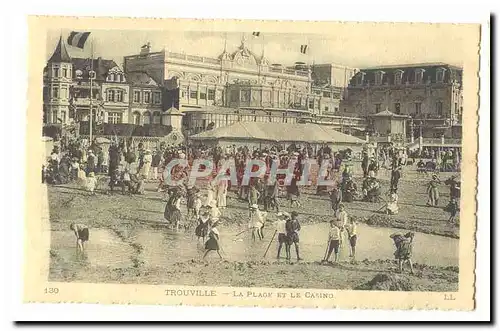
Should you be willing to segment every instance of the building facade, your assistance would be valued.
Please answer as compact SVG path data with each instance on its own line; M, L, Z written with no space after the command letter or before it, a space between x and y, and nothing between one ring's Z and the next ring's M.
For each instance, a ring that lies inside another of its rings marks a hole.
M314 114L331 113L338 109L343 89L330 83L314 84L311 67L299 62L292 66L286 67L280 64L272 64L264 54L258 56L247 47L245 39L242 39L241 45L234 52L228 52L225 46L219 57L211 58L188 55L164 51L152 53L150 44L143 46L139 55L125 56L124 67L125 73L143 72L153 77L155 81L163 82L165 96L164 100L168 107L175 107L184 114L183 125L190 133L196 133L211 127L225 126L240 121L261 122L294 123L301 122Z
M463 109L462 82L462 68L457 67L442 63L420 64L401 66L392 66L362 69L353 76L348 85L346 98L341 102L341 111L343 116L355 116L367 118L386 110L398 115L409 115L408 135L421 136L432 136L439 137L443 135L453 135L453 127L461 125Z
M92 117L95 122L114 123L128 123L130 106L130 87L125 74L113 60L77 58L70 57L63 40L61 38L44 71L44 124L68 124L73 122L88 121L90 117L90 109L92 104ZM91 84L92 86L92 99L91 96ZM90 80L92 75L92 84Z

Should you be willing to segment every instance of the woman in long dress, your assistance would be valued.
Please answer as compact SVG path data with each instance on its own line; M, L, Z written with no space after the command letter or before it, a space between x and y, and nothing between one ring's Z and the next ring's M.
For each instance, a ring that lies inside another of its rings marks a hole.
M217 204L218 208L223 209L225 209L227 205L227 199L226 199L228 187L228 181L226 180L220 180L218 184L217 191Z
M204 206L212 206L213 202L214 200L215 202L215 189L216 191L215 181L213 180L212 179L209 183L208 188L207 195Z
M210 237L209 238L205 244L205 250L206 250L203 256L203 260L204 259L210 251L216 251L220 258L222 259L222 255L220 253L220 234L217 228L218 223L216 222L214 223L213 223L208 235Z
M182 216L181 213L180 209L181 197L182 196L179 190L178 189L173 192L166 205L164 213L164 217L169 223L174 225L176 229L176 231L178 231Z

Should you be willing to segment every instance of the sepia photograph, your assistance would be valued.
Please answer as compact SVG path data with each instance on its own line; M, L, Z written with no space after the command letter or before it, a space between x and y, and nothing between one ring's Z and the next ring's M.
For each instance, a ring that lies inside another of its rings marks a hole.
M335 22L329 31L309 22L310 29L272 29L277 23L233 24L204 29L134 28L132 23L118 29L99 28L99 24L70 24L68 17L62 25L50 25L38 33L37 73L39 108L29 112L41 148L33 151L40 162L30 164L40 203L40 220L47 220L40 232L48 237L44 272L37 277L48 283L118 285L168 285L164 297L226 297L232 300L278 300L288 289L301 290L303 300L332 300L340 293L385 293L446 292L444 299L453 302L465 285L473 291L476 171L477 81L477 59L459 49L471 45L462 29L478 39L480 25L423 24L419 25L385 24L357 27ZM467 307L472 308L472 297L467 297ZM59 291L57 285L44 291ZM51 22L48 16L38 21Z

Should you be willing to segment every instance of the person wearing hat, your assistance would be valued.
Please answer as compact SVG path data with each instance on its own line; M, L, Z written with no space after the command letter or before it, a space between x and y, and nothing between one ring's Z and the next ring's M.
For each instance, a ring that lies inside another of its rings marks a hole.
M259 210L259 206L256 204L254 204L250 206L250 214L249 227L252 231L252 238L254 242L256 239L256 234L261 241L264 238L263 233L263 229L265 222L265 218L267 217L267 213Z
M209 238L206 242L205 245L205 250L206 250L203 256L203 259L205 259L207 255L210 251L216 251L220 258L222 259L222 255L220 253L220 247L221 249L220 240L220 234L217 227L218 225L218 221L212 222L212 226L208 234Z
M300 259L299 244L299 233L301 229L300 223L299 222L297 218L298 217L298 213L296 211L292 211L290 219L287 220L286 225L287 236L289 245L294 244L298 261L303 259L301 257ZM290 256L287 258L289 259L292 257Z
M93 171L88 174L87 180L87 184L86 182L87 190L92 194L90 195L95 195L95 189L97 185L97 180Z
M379 202L380 198L380 185L379 181L375 178L375 175L373 171L370 171L367 178L363 181L363 187L362 185L363 193L363 200L369 202Z
M361 165L363 172L363 176L365 179L368 175L368 170L369 164L370 162L368 154L366 151L362 151L363 157L361 164Z
M439 198L439 186L441 183L440 179L439 179L437 174L433 174L431 180L428 184L427 189L428 198L427 202L427 206L438 206Z
M397 191L400 178L401 178L401 166L396 166L392 168L391 173L390 185L390 189L393 190Z
M150 150L148 149L147 148L144 152L143 159L142 158L143 163L141 169L141 173L143 177L144 175L145 180L149 180L150 178L150 173L152 161L152 155Z
M408 262L410 266L411 274L413 274L413 267L411 259L412 253L412 245L414 236L414 232L407 232L404 236L400 233L394 233L389 236L393 241L396 247L396 250L394 254L395 257L398 262L398 269L400 273L403 271L403 263Z
M198 224L196 228L195 229L195 234L198 238L203 240L204 241L206 236L208 235L210 223L210 211L206 209L201 212L201 214L198 218Z
M291 217L289 213L285 212L278 212L277 217L278 215L278 221L275 222L276 232L278 235L278 242L277 259L281 259L280 255L283 244L285 244L286 255L286 259L290 261L290 245L287 234L286 228L286 224L287 222L290 218Z
M87 162L87 167L86 172L88 176L90 173L95 171L96 165L96 159L94 154L92 150L90 150L88 151Z
M460 181L456 179L459 177L455 174L445 181L445 184L450 186L450 200L453 199L460 199Z
M334 262L336 263L337 262L339 258L340 248L342 240L342 231L341 227L339 223L334 220L330 221L330 227L328 237L328 249L326 257L327 258L321 262L328 262L329 259L333 251L334 252L335 252Z
M165 207L164 214L164 218L178 230L182 217L180 209L181 198L182 196L181 192L179 188L172 191L172 193Z
M398 196L396 191L394 190L390 190L387 203L386 209L386 213L389 215L394 215L398 214L399 209L398 206Z

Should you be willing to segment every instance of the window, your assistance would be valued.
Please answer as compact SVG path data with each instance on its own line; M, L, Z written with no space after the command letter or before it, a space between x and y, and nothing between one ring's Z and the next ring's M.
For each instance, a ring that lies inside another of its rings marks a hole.
M443 83L444 79L444 73L445 69L441 68L437 70L436 75L436 82L439 83Z
M61 115L60 118L62 122L62 123L66 123L66 111L61 111Z
M382 85L384 73L383 71L377 71L375 74L375 85Z
M401 85L402 81L402 79L403 71L401 70L397 70L394 75L394 79L395 85Z
M108 115L108 123L110 123L117 124L122 123L122 113L118 112L109 112Z
M151 92L149 91L145 91L144 94L144 103L151 103Z
M61 87L61 98L63 99L67 99L68 95L67 97L67 88L63 87L62 89Z
M143 116L144 117L143 122L145 124L150 124L151 122L151 114L149 112L145 112Z
M327 97L330 98L331 97L331 93L329 92L323 92L323 97Z
M115 81L115 76L112 72L109 76L109 80L111 81Z
M59 77L59 68L54 68L54 77Z
M454 106L455 114L459 113L458 112L458 103L456 102L455 101Z
M423 80L423 76L424 70L422 69L417 69L415 72L415 84L422 84Z
M213 89L208 89L208 100L212 100L211 101L215 100L215 90Z
M401 105L400 103L396 103L394 104L395 114L399 114L397 115L401 114Z
M207 95L206 92L202 91L200 91L200 98L201 100L205 100L207 99Z
M420 102L416 102L415 105L415 113L417 114L421 114L421 108L422 104Z
M58 123L58 118L57 114L58 115L56 110L55 109L52 113L52 123Z
M68 70L65 68L63 68L63 77L67 78L68 76Z
M325 106L324 109L325 112L329 111L329 107L327 106Z
M55 98L59 98L59 89L56 87L54 87L52 91L52 97Z
M160 92L154 92L153 95L153 103L156 104L160 104L161 102L161 96Z
M115 91L113 90L108 90L106 91L107 95L107 101L113 101L111 102L115 101Z
M121 90L117 90L116 93L116 101L119 102L123 102L123 91Z
M153 115L153 124L161 124L161 113L159 112L154 112Z
M310 100L308 105L309 107L309 109L314 109L314 100Z
M116 74L116 80L117 82L121 82L121 79L122 75L120 74Z
M437 103L436 101L436 112L438 116L442 116L443 114L443 105L442 101L438 101Z
M232 90L230 96L230 101L233 102L238 102L239 100L239 91L235 90Z
M138 103L140 102L140 98L141 92L139 91L134 91L134 95L133 100L134 103Z
M197 99L197 90L194 88L190 88L190 93L189 95L190 99Z
M334 111L336 112L334 113L338 112L339 108L337 107L336 106Z
M140 113L138 112L134 112L133 115L133 123L136 125L140 125Z
M363 86L365 74L364 72L360 72L359 74L358 72L358 75L356 79L357 85L361 86L362 84Z

